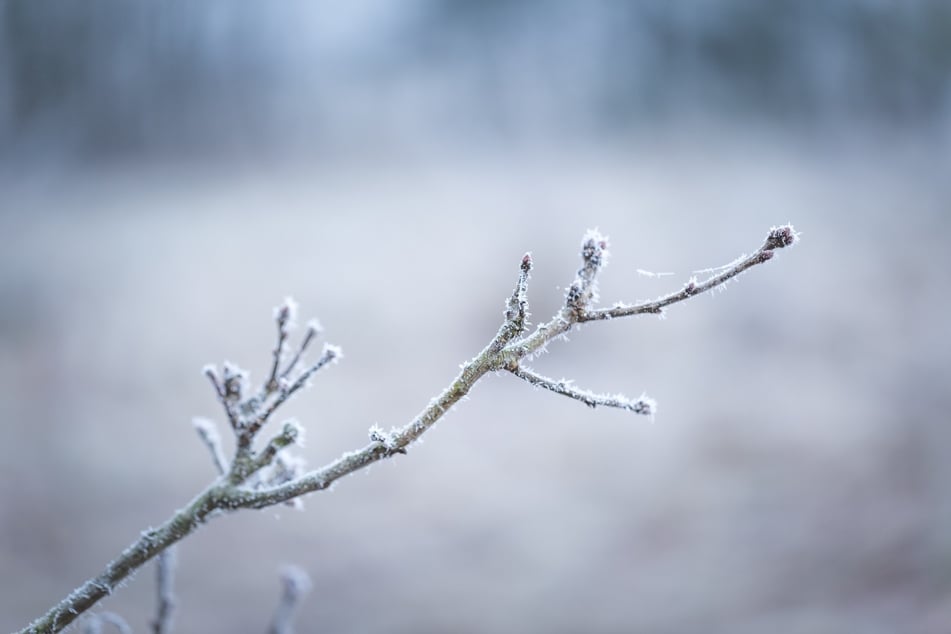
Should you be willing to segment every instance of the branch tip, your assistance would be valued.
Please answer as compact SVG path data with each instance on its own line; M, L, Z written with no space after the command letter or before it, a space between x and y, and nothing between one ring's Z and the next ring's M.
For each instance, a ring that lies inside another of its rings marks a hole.
M296 443L297 444L302 444L304 429L296 419L291 419L285 422L280 436L286 441L287 445Z
M319 320L315 318L311 318L306 324L309 336L314 336L318 335L323 332L323 327Z
M788 224L783 226L771 228L762 249L765 251L771 251L778 248L782 248L793 245L797 242L799 235L791 224Z
M318 362L317 368L329 362L337 363L343 356L342 349L338 346L333 344L325 343L323 348L322 359L323 362Z
M607 255L608 243L609 245L607 236L602 235L599 230L595 229L589 229L585 234L582 241L582 249L581 254L584 261L593 263L599 267L603 265Z
M521 263L521 269L525 274L531 271L533 267L533 260L531 252L526 252L523 257Z
M224 397L230 400L239 401L246 390L248 379L248 373L233 363L226 361L223 365L223 393Z
M282 329L286 326L294 324L298 310L298 304L293 298L288 296L283 302L274 309L274 319Z

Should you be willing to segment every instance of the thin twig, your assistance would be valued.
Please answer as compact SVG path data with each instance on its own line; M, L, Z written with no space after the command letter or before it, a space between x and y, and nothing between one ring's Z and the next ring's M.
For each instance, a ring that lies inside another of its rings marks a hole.
M128 623L119 615L111 612L102 612L100 613L90 614L85 621L84 634L101 634L103 631L103 625L108 624L113 626L121 634L132 634L132 630Z
M274 459L281 450L295 443L301 435L301 426L295 421L289 421L284 424L281 432L277 435L270 439L266 446L261 450L257 454L248 464L247 470L240 474L240 479L245 479L252 475L266 466L272 463Z
M519 276L514 292L507 302L506 321L514 324L517 331L515 334L521 334L524 330L528 314L527 288L530 272L533 266L533 261L530 253L526 253L522 259Z
M604 264L607 256L607 238L595 230L591 230L583 238L581 255L582 259L582 265L577 272L576 276L566 295L566 307L581 312L593 301L597 301L597 287L596 278Z
M156 569L157 573L157 610L156 615L151 624L153 634L170 634L172 630L173 618L177 602L174 593L174 575L176 563L176 555L177 549L174 545L158 554Z
M293 634L293 620L296 610L304 596L309 592L311 585L310 578L304 569L296 566L287 566L281 571L282 592L280 600L268 630L268 634Z
M681 290L652 301L629 306L618 305L611 308L585 311L579 317L579 322L617 318L641 314L659 314L666 307L708 291L721 285L756 265L769 261L774 255L775 249L791 245L795 242L797 235L791 226L772 228L762 247L750 256L740 258L722 272L702 282L691 280Z
M631 411L637 414L652 415L656 412L656 403L644 395L634 401L620 394L614 395L608 395L596 394L586 390L582 390L574 387L566 380L557 381L539 374L528 368L518 365L508 369L515 375L533 385L578 400L592 408L599 406L612 407Z
M223 407L227 417L231 425L232 429L236 430L240 427L240 423L238 417L231 404L224 386L219 380L214 367L209 365L204 368L204 374L208 377L214 388L219 400Z
M219 475L225 474L228 470L228 463L223 452L221 437L213 421L205 418L197 417L193 419L193 425L196 431L210 453Z
M248 446L256 434L275 411L289 398L304 386L313 374L341 356L340 349L327 343L320 358L299 376L296 381L287 388L280 391L277 397L266 410L251 422L240 436L239 441L243 446Z
M312 320L308 325L307 331L301 344L293 357L285 369L280 375L280 379L286 379L296 367L308 347L313 340L321 331L319 324L316 320Z
M275 320L277 327L277 341L273 353L273 361L269 377L264 385L266 393L272 392L278 390L278 371L283 356L284 346L288 336L288 325L291 320L296 309L296 304L288 297L284 303L275 310Z

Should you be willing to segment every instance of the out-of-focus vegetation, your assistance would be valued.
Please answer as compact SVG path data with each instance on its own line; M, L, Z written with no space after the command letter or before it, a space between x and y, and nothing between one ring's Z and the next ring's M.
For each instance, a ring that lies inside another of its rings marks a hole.
M75 4L11 0L0 7L0 141L6 153L51 150L79 156L150 153L293 151L307 153L448 143L474 139L530 141L612 136L691 118L745 120L784 127L867 131L880 126L948 130L951 113L951 5L941 0L837 0L817 2L737 0L697 1L453 1L447 0L249 3L222 1L127 2L103 0Z

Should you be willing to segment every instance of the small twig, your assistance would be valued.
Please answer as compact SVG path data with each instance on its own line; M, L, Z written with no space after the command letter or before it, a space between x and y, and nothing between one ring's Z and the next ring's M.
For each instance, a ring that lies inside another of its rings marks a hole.
M526 320L528 316L527 287L530 272L533 266L533 261L530 253L526 253L522 259L519 276L514 292L507 302L506 321L512 322L517 326L519 333L524 330Z
M110 612L92 613L85 620L84 634L101 634L103 630L103 625L108 624L113 626L121 634L132 634L132 629L124 619L117 614Z
M742 257L719 274L715 275L700 283L692 279L680 290L655 300L630 306L618 305L611 308L586 311L579 316L579 322L617 318L641 314L659 314L668 306L708 291L725 283L753 266L767 262L774 256L774 250L792 245L797 240L797 235L791 225L771 229L762 247L749 257Z
M177 602L174 593L174 576L176 561L176 546L171 546L158 555L156 568L157 572L157 610L155 618L151 623L151 629L154 634L170 634L172 630L173 617Z
M302 373L289 387L280 391L277 397L266 410L245 427L244 433L240 434L239 443L244 447L249 446L254 437L271 415L289 398L304 386L312 375L333 361L338 360L341 355L339 347L326 344L319 360Z
M277 435L270 439L266 446L249 462L246 472L241 473L238 477L241 481L247 478L271 463L281 450L297 442L301 434L301 426L295 421L287 421L284 425L282 431Z
M592 408L599 406L619 408L645 415L653 415L656 410L656 403L651 399L645 396L632 400L620 394L611 396L594 393L572 387L569 381L564 380L558 381L545 377L528 368L516 365L508 369L516 376L531 384L580 401Z
M585 236L582 243L582 265L577 272L576 276L566 295L566 307L580 313L593 301L597 301L597 288L596 279L599 272L605 263L607 255L607 238L595 230L591 230Z
M223 452L221 437L214 423L208 419L197 417L193 419L193 424L199 436L209 451L219 475L225 474L228 470L228 463Z
M204 367L204 374L208 377L214 388L219 400L223 407L227 417L231 425L232 429L237 430L240 426L240 422L236 412L234 410L224 386L219 380L214 366L209 365Z
M278 332L276 345L273 351L273 361L269 377L264 386L266 394L278 390L278 374L279 368L284 352L284 345L288 337L288 326L292 322L296 312L296 303L290 298L286 298L283 304L275 309L275 320Z
M310 579L305 570L296 566L287 566L281 571L282 594L267 634L293 634L293 618L297 608L304 596L309 592L311 585Z
M308 347L313 340L321 331L319 323L315 320L311 320L308 324L307 330L301 344L293 357L285 369L280 375L280 379L286 379L296 367Z

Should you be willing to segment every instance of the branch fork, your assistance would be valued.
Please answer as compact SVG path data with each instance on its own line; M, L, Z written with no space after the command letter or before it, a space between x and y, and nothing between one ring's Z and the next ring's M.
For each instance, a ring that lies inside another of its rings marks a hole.
M408 452L407 448L450 410L486 373L505 371L530 384L573 399L591 407L612 407L651 417L657 405L645 395L633 400L622 395L598 394L575 387L571 381L549 379L526 365L538 352L579 325L589 322L645 314L662 314L667 307L716 288L749 269L772 259L778 249L793 245L799 237L791 225L771 228L762 247L701 282L692 278L679 290L648 302L597 309L597 279L608 258L608 239L597 231L589 231L582 240L581 265L567 291L561 308L548 320L529 333L527 289L534 258L528 253L522 257L515 289L505 304L504 319L497 333L481 352L463 365L457 377L409 422L386 433L377 426L371 427L367 446L345 453L327 465L307 473L286 450L301 441L302 427L295 421L288 421L257 450L254 442L279 408L308 384L313 375L342 357L338 347L326 344L317 360L300 370L306 352L320 332L319 324L311 321L293 355L288 355L288 342L296 315L296 303L288 299L274 311L277 334L268 377L252 395L247 373L225 362L220 372L212 365L204 369L236 439L232 460L226 460L215 424L203 418L195 421L196 429L211 455L220 477L159 527L145 532L98 575L88 580L19 634L58 632L90 608L139 567L197 529L212 515L243 508L260 509L279 504L294 504L303 495L328 488L335 481L380 460Z

